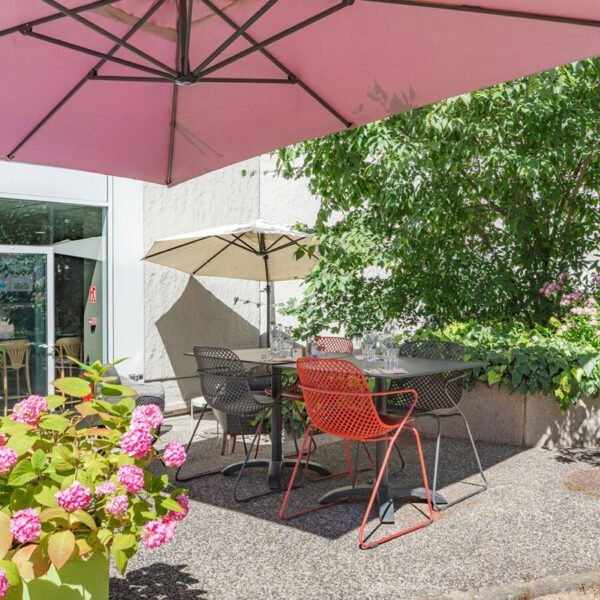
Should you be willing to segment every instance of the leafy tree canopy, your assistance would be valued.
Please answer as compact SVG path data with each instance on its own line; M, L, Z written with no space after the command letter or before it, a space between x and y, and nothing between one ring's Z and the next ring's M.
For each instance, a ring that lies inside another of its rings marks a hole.
M582 278L600 244L600 59L592 59L471 93L348 131L296 145L279 151L280 173L287 178L307 177L311 191L323 200L316 227L322 261L309 278L306 295L295 311L305 335L340 325L353 335L395 317L409 324L418 321L441 326L455 320L516 317L530 323L546 323L557 306L537 290L563 270Z

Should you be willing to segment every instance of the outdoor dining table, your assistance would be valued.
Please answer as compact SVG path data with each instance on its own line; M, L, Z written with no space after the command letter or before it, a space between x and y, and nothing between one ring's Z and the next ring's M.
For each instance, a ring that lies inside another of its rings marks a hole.
M283 369L295 369L297 357L275 358L268 348L255 348L234 351L243 363L267 366L271 368L272 395L271 456L270 460L250 460L247 466L257 466L268 467L268 485L271 490L281 490L281 471L283 467L295 465L295 460L287 460L282 457L282 413L281 378ZM384 361L379 359L368 361L359 355L337 354L327 354L319 353L320 358L336 358L348 361L359 367L366 377L374 380L376 393L385 391L391 379L399 380L428 375L466 371L485 366L485 363L478 361L459 361L404 357L399 359L398 369L390 370L384 368ZM382 523L394 523L394 497L405 497L417 500L426 500L426 495L424 487L409 487L389 484L387 470L383 475L378 494L379 514ZM373 488L373 482L351 486L344 486L328 492L320 498L319 502L325 504L357 496L369 496ZM379 474L387 448L387 441L376 442L376 478ZM324 476L332 474L328 469L310 460L308 468ZM382 414L386 413L386 397L377 397L376 402L377 410ZM231 474L239 470L241 463L237 463L224 469L223 474ZM439 492L436 496L436 504L444 504L448 501Z

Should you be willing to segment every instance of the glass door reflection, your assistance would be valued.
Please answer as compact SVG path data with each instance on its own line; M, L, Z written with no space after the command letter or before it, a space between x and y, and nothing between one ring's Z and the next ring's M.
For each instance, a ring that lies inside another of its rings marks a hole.
M53 295L53 252L50 248L38 247L0 246L0 371L2 379L0 391L3 403L2 410L5 415L18 401L31 394L46 395L49 391L49 383L54 371L54 359L48 343L54 339L54 309L49 304Z

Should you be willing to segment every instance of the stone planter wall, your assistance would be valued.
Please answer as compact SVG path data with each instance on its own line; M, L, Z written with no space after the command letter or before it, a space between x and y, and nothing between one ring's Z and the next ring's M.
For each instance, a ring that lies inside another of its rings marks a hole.
M473 434L476 440L528 447L589 447L600 446L600 398L581 400L564 415L554 398L540 394L528 395L510 394L506 388L488 387L481 382L471 391L465 392L459 406L468 420ZM444 419L443 434L449 437L467 438L462 419L458 418ZM435 435L436 425L434 419L420 419L419 430L427 434Z

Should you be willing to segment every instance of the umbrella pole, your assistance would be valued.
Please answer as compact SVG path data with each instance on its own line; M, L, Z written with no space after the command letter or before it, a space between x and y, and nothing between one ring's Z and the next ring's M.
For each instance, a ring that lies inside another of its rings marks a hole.
M267 299L266 303L267 307L267 318L266 341L266 345L268 349L270 346L270 334L271 304L271 298L272 286L270 280L268 266L268 254L265 254L263 257L265 267L266 283L266 293Z

